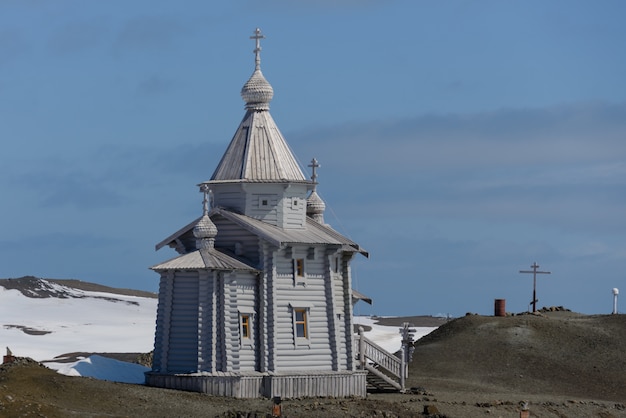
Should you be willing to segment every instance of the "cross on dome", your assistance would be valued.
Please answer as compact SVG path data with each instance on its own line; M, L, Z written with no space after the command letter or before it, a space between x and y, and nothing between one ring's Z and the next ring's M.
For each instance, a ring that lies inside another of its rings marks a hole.
M204 184L200 185L200 190L203 194L203 215L208 215L208 199L209 189L208 185Z
M317 170L320 166L316 158L313 158L308 166L311 167L312 171L311 179L313 183L313 188L310 195L307 199L307 215L311 217L316 221L324 225L324 220L323 216L326 206L324 202L318 194L316 190L317 186Z
M260 111L269 110L269 103L273 97L273 90L270 84L264 77L260 68L260 50L261 52L260 40L265 38L265 36L261 34L261 31L258 27L250 38L256 40L256 47L253 52L255 53L255 69L252 75L242 88L241 95L246 104L246 108L251 110Z
M262 49L260 45L260 41L261 39L265 39L265 36L261 34L261 32L260 28L256 28L256 29L253 36L250 36L250 39L254 39L256 42L256 46L253 52L255 53L255 67L256 69L260 69L260 52Z
M308 166L312 168L312 174L311 179L315 184L316 182L317 176L316 169L320 167L320 166L316 158L313 158Z

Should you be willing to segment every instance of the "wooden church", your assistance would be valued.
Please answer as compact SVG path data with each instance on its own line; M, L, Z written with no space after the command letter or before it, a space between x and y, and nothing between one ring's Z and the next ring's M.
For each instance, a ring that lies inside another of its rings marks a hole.
M317 161L313 158L311 180L306 178L269 112L273 90L260 69L260 40L264 37L258 28L252 37L256 42L254 71L241 90L246 113L211 178L199 185L204 198L202 215L158 244L156 250L169 245L179 256L151 267L160 277L158 308L152 370L145 375L147 385L244 398L281 396L285 398L307 396L366 397L366 372L360 369L354 347L350 261L358 254L368 255L359 245L334 230L324 222L325 204L316 192Z

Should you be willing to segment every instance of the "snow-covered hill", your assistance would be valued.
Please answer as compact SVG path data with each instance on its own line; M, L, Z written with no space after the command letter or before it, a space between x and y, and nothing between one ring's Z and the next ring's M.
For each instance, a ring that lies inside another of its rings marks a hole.
M69 375L80 375L126 382L143 382L143 371L148 369L139 365L121 362L109 358L83 359L63 364L63 354L78 352L95 353L145 353L152 350L154 335L157 299L153 297L140 297L109 292L89 291L59 284L52 281L34 278L0 280L0 348L8 347L15 356L32 358L38 361L45 362L47 366ZM124 370L134 369L133 375L129 378ZM103 374L102 370L109 370L108 375ZM85 288L98 286L81 286Z
M15 356L33 358L64 374L131 383L143 383L143 373L147 368L139 365L120 361L101 355L86 355L68 360L68 353L149 353L153 347L157 302L156 296L148 293L109 288L90 283L66 280L47 280L29 277L17 279L0 279L0 349L8 346ZM364 317L356 317L354 322L367 326L367 337L392 352L399 349L401 339L397 327L377 325L374 320ZM436 327L418 328L417 338L432 331Z

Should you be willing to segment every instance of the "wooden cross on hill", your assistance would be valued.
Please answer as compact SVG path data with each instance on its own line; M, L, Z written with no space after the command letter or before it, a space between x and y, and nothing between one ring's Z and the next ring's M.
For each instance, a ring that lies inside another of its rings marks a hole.
M535 261L530 267L534 270L521 270L518 272L523 273L532 273L533 275L533 299L531 303L532 303L533 307L533 312L536 312L536 302L538 301L536 297L536 275L539 274L551 274L551 272L538 271L539 266Z

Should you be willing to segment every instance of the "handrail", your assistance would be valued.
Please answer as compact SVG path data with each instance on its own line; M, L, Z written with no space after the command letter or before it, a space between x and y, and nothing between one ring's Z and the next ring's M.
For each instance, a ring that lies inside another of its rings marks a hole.
M379 370L372 366L366 363L365 368L369 373L373 374L391 386L401 391L403 390L401 383L399 383Z
M401 377L401 371L402 369L401 360L396 357L385 350L384 349L365 337L364 337L364 353L365 357L391 373L395 376Z
M383 348L364 336L364 331L362 327L359 327L359 337L358 342L359 346L358 350L361 369L366 369L367 364L366 361L368 360L374 363L378 366L384 369L392 375L400 379L400 385L403 386L406 370L401 359L399 359L394 355L388 352Z

